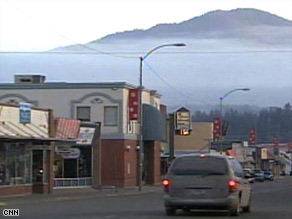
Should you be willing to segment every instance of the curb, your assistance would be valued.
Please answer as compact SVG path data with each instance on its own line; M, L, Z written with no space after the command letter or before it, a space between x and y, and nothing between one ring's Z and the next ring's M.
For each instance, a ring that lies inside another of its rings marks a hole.
M144 191L135 191L131 192L119 193L107 194L109 193L101 194L90 195L78 196L67 196L53 197L49 197L43 196L45 197L39 197L35 199L32 197L28 197L28 199L21 200L16 200L16 199L9 201L9 200L5 202L0 202L0 207L3 206L22 205L32 204L37 203L43 202L44 203L50 203L62 201L74 201L87 199L102 198L120 197L123 196L136 196L151 193L157 192L157 189L150 189L152 190Z

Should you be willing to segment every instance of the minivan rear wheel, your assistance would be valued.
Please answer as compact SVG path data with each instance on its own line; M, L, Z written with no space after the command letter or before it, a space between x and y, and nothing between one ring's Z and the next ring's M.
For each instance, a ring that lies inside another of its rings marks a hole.
M248 206L242 208L242 211L248 213L252 212L251 211L251 199L250 197L248 204Z
M176 212L176 209L172 207L166 207L165 210L166 215L169 216L174 216Z

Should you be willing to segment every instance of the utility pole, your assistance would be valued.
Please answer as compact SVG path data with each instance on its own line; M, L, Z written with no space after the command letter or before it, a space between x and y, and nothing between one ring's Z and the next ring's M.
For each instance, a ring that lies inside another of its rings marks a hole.
M175 128L174 121L174 113L170 114L169 115L169 161L173 161L174 157L174 135L175 137L174 128Z

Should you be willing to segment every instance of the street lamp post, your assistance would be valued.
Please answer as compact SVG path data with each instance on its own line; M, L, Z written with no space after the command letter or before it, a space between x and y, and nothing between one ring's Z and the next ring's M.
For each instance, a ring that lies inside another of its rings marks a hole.
M139 143L139 147L140 145L139 152L139 191L142 191L142 182L143 168L144 148L143 141L143 137L142 130L143 132L142 106L142 102L143 82L143 61L155 51L161 48L166 47L182 47L186 46L185 44L181 43L176 43L174 44L165 44L158 46L151 50L142 57L139 57L140 61L140 68L139 87L139 137L138 135Z
M223 101L226 97L232 93L239 91L250 91L250 88L236 88L238 89L234 89L228 92L221 97L220 98L220 133L221 131L220 136L220 154L222 154L223 148L223 135L222 131L223 133L222 127L223 123L222 119L223 115L222 117L223 105Z

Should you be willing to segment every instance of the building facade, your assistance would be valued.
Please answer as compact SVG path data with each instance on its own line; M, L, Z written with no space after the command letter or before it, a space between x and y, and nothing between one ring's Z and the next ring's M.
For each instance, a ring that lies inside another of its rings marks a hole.
M54 146L55 139L53 138L54 126L52 111L34 108L30 108L6 104L0 104L0 196L4 196L20 194L41 193L48 193L52 192L53 184L53 176Z
M139 150L137 138L139 131L137 121L133 121L129 119L129 91L132 89L137 89L137 87L123 82L109 83L46 83L43 76L34 75L33 79L30 75L19 75L15 77L15 83L7 84L0 84L0 102L5 103L15 103L24 102L29 103L36 107L48 108L53 109L56 117L61 117L77 119L83 122L96 122L101 124L101 180L102 185L124 187L137 185L138 173L138 158ZM150 139L149 147L154 147L145 159L152 162L149 166L147 175L153 175L151 182L156 183L160 182L160 170L154 167L155 160L159 157L159 153L155 153L156 150L160 150L160 143L159 139ZM143 104L153 106L159 113L160 107L160 95L155 92L144 89L142 95L142 100Z

